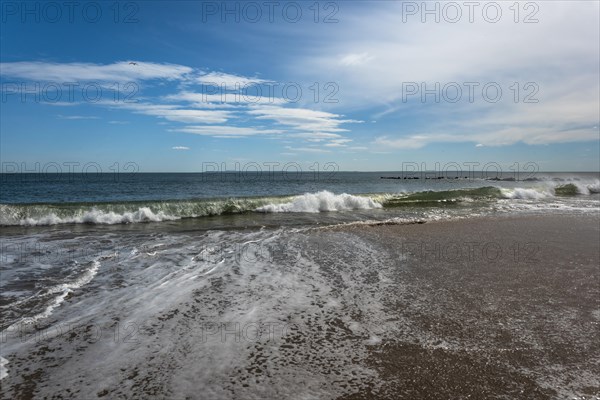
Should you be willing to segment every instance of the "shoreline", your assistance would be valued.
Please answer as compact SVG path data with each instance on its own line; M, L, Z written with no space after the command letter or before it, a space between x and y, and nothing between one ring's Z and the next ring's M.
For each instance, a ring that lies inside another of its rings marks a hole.
M600 219L595 215L542 214L483 217L399 225L349 225L328 229L279 232L274 237L269 230L250 233L272 245L243 248L270 252L284 246L268 260L243 256L236 262L221 262L219 257L193 271L167 263L167 259L189 259L205 246L193 231L173 236L177 244L160 263L154 251L118 261L106 258L94 279L62 304L25 343L6 354L8 374L0 383L2 395L8 398L69 397L145 398L151 396L181 399L203 390L213 399L311 398L366 399L460 398L595 399L600 397L599 337ZM152 232L114 231L116 243L133 240L123 251L157 240ZM246 328L260 326L289 327L255 340ZM152 297L156 303L147 309L139 297ZM250 243L244 233L224 237ZM124 329L134 322L136 330ZM19 340L16 332L7 338Z

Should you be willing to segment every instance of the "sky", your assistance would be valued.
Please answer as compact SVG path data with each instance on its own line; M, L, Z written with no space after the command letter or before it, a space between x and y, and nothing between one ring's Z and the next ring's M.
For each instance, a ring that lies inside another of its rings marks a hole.
M139 172L201 172L213 164L232 171L251 164L277 169L292 163L308 168L334 162L341 171L400 171L405 163L417 163L428 169L453 163L485 166L492 163L514 169L534 163L540 171L600 171L600 1L495 2L305 1L212 2L194 1L80 1L75 2L5 1L1 3L0 58L0 153L2 172L82 169L91 164L105 172L134 164Z

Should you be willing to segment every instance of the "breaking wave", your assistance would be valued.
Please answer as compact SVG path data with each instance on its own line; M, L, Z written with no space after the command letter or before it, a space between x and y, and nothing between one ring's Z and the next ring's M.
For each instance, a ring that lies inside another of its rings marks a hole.
M316 193L309 193L296 197L290 202L278 204L270 204L257 208L256 211L261 212L307 212L311 213L354 210L382 208L382 205L371 198L352 195L345 193L337 195L327 191L321 191Z
M294 196L203 199L180 201L156 201L101 203L23 204L0 204L0 226L24 226L70 224L124 224L167 221L221 215L231 215L245 213L312 213L363 210L403 207L424 207L451 206L456 204L478 202L491 202L499 200L524 200L535 201L558 197L596 194L600 192L600 184L596 183L587 185L580 183L554 184L543 184L533 187L502 188L491 186L440 191L425 191L409 193L385 193L356 195L344 193L338 195L328 191L322 191Z

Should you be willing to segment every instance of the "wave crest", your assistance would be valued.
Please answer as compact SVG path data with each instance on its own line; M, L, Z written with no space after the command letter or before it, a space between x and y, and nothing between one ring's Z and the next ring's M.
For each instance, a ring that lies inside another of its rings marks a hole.
M381 204L368 197L357 196L344 193L337 195L328 191L322 191L315 193L309 193L293 198L291 202L279 204L269 204L256 209L257 212L305 212L311 213L339 211L382 208Z
M388 193L353 195L345 193L337 194L327 191L322 191L294 196L283 196L157 201L101 203L25 204L0 204L0 226L24 226L70 224L121 224L168 221L190 218L258 212L265 213L311 213L377 209L382 208L448 206L463 203L486 202L504 199L541 200L567 196L588 195L600 192L600 186L597 180L593 182L579 182L564 184L542 183L533 187L502 188L493 186L436 191L431 190L408 193Z

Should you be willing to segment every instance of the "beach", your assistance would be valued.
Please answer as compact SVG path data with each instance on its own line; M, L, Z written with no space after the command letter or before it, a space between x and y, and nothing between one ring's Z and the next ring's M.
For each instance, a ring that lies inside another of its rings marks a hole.
M138 270L128 259L112 260L106 255L86 290L74 289L51 316L32 325L2 332L8 376L0 381L3 398L228 398L355 399L452 398L595 399L600 396L599 333L600 314L598 310L600 221L598 214L574 215L557 213L540 215L510 215L417 223L358 223L296 229L255 230L243 233L242 247L232 246L240 232L228 232L226 250L203 246L204 262L158 273L167 264L155 262L153 253L163 251L165 259L173 258L162 234L135 231L136 243L163 243L162 247L145 248L135 260L144 266ZM221 244L224 238L200 232L186 232L189 243L177 237L177 253L210 240ZM95 237L116 235L122 242L126 232L104 232L98 228L89 234Z
M406 226L379 226L377 234L393 243L400 237L426 246L418 247L411 243L415 259L422 260L403 274L402 281L412 286L407 295L390 299L389 307L408 319L416 333L378 346L372 350L372 362L384 377L383 389L376 393L364 392L344 398L540 398L596 399L600 396L599 342L600 314L598 307L600 274L598 245L600 241L598 218L578 218L555 216L485 219ZM456 244L462 242L479 243L493 250L465 252L458 258L458 251L444 253L444 248L457 248ZM514 255L515 242L528 249ZM429 339L424 342L418 338L425 332Z
M364 1L150 1L2 1L0 45L0 400L322 400L520 399L600 400L600 1Z

